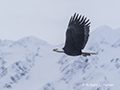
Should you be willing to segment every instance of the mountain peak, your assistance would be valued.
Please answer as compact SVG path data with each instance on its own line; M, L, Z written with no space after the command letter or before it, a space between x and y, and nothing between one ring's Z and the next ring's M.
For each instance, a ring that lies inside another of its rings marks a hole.
M113 30L108 26L104 25L104 26L99 27L95 29L95 30L90 33L92 33L99 34L97 33L102 34L100 33L105 34L111 32Z
M12 45L14 45L18 44L22 46L26 47L30 45L34 46L38 45L36 46L43 45L41 46L46 45L50 45L48 43L36 37L32 36L27 36L29 37L22 37L24 38L17 40L19 41L15 41Z
M112 28L106 25L102 25L104 26L101 26L95 29L98 30L112 30Z
M103 42L103 40L110 44L114 44L120 37L120 29L115 30L110 28L111 27L105 25L100 27L99 27L92 32L90 33L90 37L93 37L90 39L95 40L98 42L101 42L101 39Z

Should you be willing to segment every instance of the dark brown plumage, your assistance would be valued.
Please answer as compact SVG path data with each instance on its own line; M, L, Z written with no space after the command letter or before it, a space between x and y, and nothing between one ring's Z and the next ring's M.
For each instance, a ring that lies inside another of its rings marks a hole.
M88 40L89 34L89 30L90 24L89 19L88 19L85 17L75 13L74 16L73 15L70 19L66 33L66 40L64 48L63 46L64 53L66 53L68 55L74 56L81 55L82 53L82 48L83 50Z

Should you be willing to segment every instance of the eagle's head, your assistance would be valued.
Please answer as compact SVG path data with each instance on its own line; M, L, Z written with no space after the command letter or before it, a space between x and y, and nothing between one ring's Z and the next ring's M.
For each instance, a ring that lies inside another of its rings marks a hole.
M64 50L63 49L55 48L57 49L54 49L52 50L60 53L64 53Z

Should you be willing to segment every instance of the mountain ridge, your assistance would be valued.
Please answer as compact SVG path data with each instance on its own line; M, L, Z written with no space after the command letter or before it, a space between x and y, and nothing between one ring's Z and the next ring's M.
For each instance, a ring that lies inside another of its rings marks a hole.
M120 29L114 30L106 26L103 26L94 31L90 33L90 37L87 44L85 49L90 50L91 50L97 53L97 55L93 55L88 57L79 56L73 57L65 55L67 54L53 52L52 49L56 46L53 46L44 41L32 36L29 37L25 37L17 41L0 41L0 89L3 90L67 90L117 90L119 88L120 79L119 81L120 69L120 55L119 57L120 49L120 38L119 33L120 35ZM109 85L111 84L113 86L106 86L104 85ZM63 45L62 43L59 47ZM113 35L113 37L110 36Z

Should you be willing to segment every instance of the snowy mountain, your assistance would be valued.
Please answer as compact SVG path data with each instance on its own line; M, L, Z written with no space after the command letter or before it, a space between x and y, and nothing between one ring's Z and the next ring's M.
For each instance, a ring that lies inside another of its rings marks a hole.
M97 55L87 56L89 57L80 56L72 57L64 54L53 52L52 49L57 47L59 46L53 46L44 41L32 36L23 38L17 41L4 40L4 41L0 40L0 90L118 90L120 81L119 77L120 75L120 54L119 56L120 50L120 29L114 30L107 26L102 26L91 32L90 37L85 49L93 51L97 53ZM59 45L60 48L63 45Z

